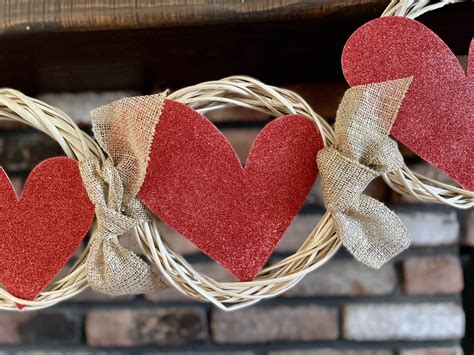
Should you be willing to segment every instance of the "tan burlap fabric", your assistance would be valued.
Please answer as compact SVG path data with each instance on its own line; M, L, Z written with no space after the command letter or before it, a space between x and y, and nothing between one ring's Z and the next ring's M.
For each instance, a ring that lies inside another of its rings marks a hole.
M374 268L378 268L410 245L410 236L398 216L380 202L362 193L369 183L379 175L397 170L403 166L403 159L394 140L388 136L406 92L411 82L411 77L387 82L354 87L346 91L337 113L335 128L335 144L320 151L317 160L322 181L324 200L326 207L333 217L336 231L346 248L360 261Z
M135 254L120 245L118 237L132 228L152 219L152 217L136 196L144 180L148 163L150 149L156 125L160 116L166 94L155 95L129 98L120 100L94 110L91 114L92 124L96 140L109 157L104 162L92 157L80 162L81 173L90 198L96 206L97 228L93 234L86 263L88 283L95 290L112 295L133 294L159 290L168 286L152 271L150 267Z

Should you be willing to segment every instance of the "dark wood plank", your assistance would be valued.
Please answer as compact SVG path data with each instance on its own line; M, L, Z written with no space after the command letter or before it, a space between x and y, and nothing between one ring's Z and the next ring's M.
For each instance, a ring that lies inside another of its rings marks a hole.
M353 16L368 15L381 10L388 4L388 0L283 0L276 1L260 0L223 0L219 1L211 0L117 0L113 1L99 0L5 0L0 3L0 33L14 33L114 29L124 29L209 24L226 23L232 23L322 18L330 16Z

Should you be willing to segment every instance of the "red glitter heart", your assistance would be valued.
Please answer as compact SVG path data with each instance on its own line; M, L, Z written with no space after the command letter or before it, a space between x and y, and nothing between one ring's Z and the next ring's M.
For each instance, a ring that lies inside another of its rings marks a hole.
M65 265L88 231L94 216L94 208L83 185L77 161L67 158L60 157L47 160L38 165L31 173L19 200L4 170L0 168L0 281L12 295L27 300L34 300Z
M414 77L391 132L395 138L469 190L474 191L474 85L472 65L472 42L471 47L469 77L465 74L458 60L445 43L427 27L416 21L400 17L386 17L369 22L358 29L349 39L344 48L342 59L342 66L346 79L351 86L371 83L412 76Z
M251 280L266 262L287 228L301 207L317 176L316 154L323 146L321 135L314 124L306 117L299 115L290 115L278 118L267 125L257 137L244 168L240 164L238 157L227 140L215 126L194 110L178 102L166 100L154 137L147 174L139 195L142 202L166 223L192 242L201 250L229 270L241 280Z

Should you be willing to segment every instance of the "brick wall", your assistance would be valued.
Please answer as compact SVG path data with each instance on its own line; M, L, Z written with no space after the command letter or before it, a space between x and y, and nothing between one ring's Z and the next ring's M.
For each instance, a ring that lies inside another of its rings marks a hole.
M411 198L399 196L388 190L380 180L368 187L370 194L385 201L399 213L413 237L413 246L389 264L376 271L357 263L343 250L319 270L309 275L297 286L280 297L235 313L225 313L207 304L193 301L170 289L162 293L114 298L87 291L72 300L40 312L28 313L0 313L0 353L54 353L66 351L72 354L103 353L133 353L180 354L196 353L235 354L308 354L327 355L392 354L411 355L462 354L461 342L463 338L466 353L473 352L473 345L466 334L466 309L468 332L473 309L470 277L466 276L465 304L463 308L462 295L464 285L463 265L469 270L474 242L474 213L457 211L441 205L421 205ZM33 130L9 124L0 124L0 162L11 177L18 192L29 171L39 160L62 153L54 141ZM317 183L303 209L276 250L274 260L283 257L296 250L322 215L321 194ZM214 117L241 157L245 159L251 143L262 125L260 116L231 111ZM46 95L40 97L50 103L61 106L83 125L87 126L88 109L129 93ZM202 271L222 280L230 278L227 272L198 253L192 245L162 225L166 237L174 249L185 255ZM407 162L417 170L440 179L446 178L405 150ZM297 86L312 104L319 105L312 86ZM124 245L138 251L132 237L125 235L121 240ZM335 99L324 106L325 114L333 114L335 106ZM246 118L227 123L229 118Z

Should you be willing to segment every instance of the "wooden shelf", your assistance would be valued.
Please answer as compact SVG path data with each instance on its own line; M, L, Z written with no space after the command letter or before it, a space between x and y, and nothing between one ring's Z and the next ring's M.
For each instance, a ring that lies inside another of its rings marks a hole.
M108 1L104 0L5 0L0 5L0 33L12 33L95 30L114 29L154 28L161 27L206 25L213 24L270 21L319 19L320 18L376 15L388 4L389 0L314 0L310 1L286 0L275 1L261 0L222 0L218 1L204 0L123 0Z

